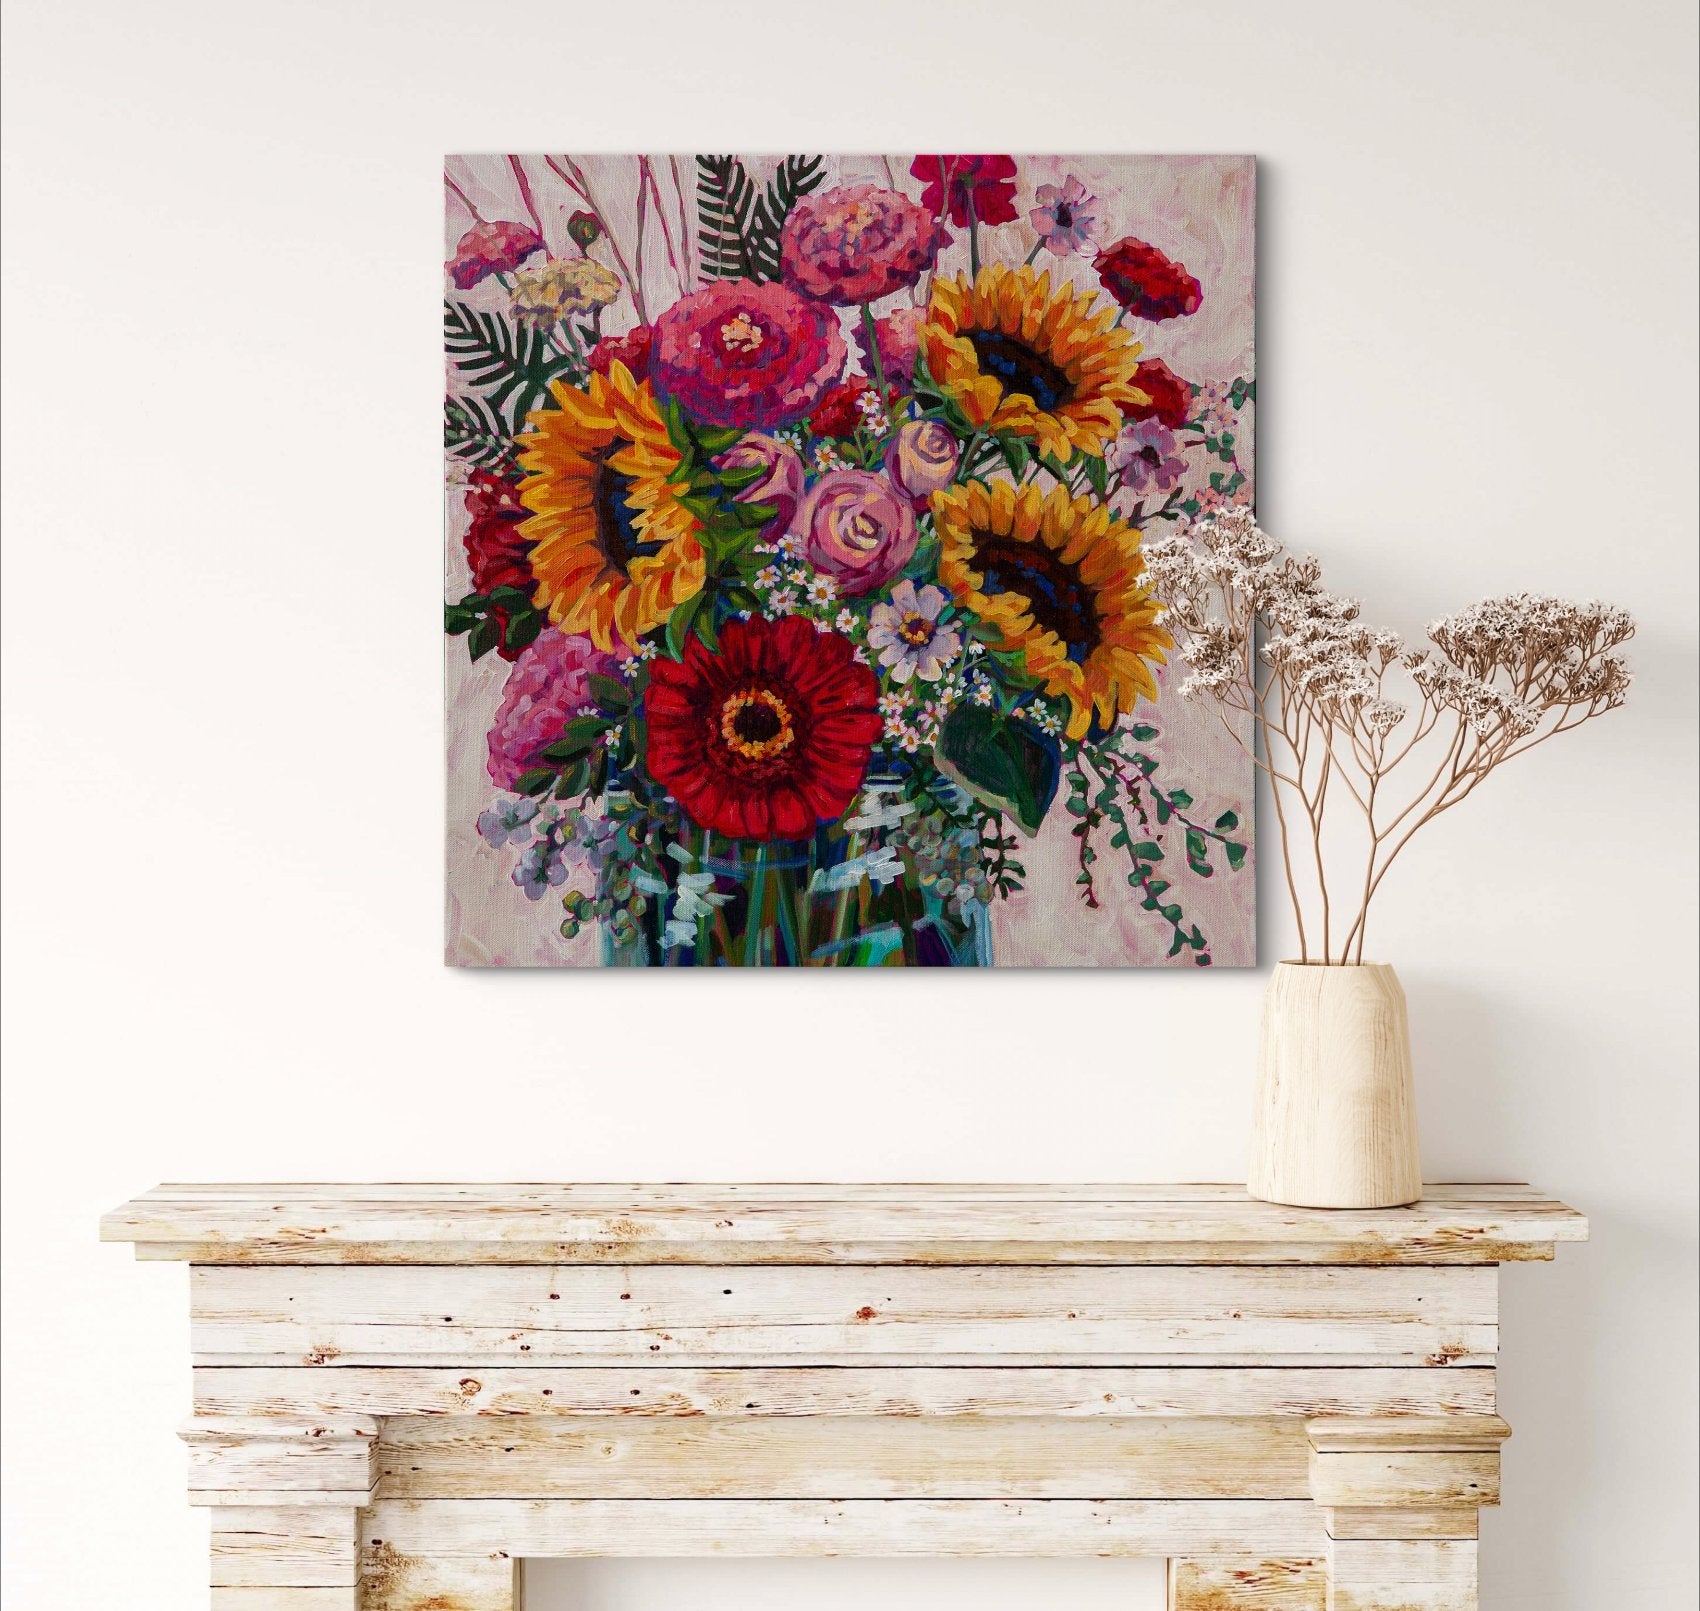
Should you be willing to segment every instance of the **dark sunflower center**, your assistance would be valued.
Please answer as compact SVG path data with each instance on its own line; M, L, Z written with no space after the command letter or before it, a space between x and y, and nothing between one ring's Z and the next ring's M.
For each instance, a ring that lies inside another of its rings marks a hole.
M662 543L645 540L637 524L637 512L628 500L634 479L613 467L611 460L629 444L616 440L598 454L592 485L592 498L599 544L610 565L628 575L632 561L660 553Z
M973 565L985 574L981 590L990 597L1009 592L1024 598L1037 625L1057 635L1072 663L1084 664L1101 640L1100 623L1092 591L1081 580L1076 570L1047 549L994 534L976 533Z
M982 372L999 380L1006 392L1023 393L1032 397L1039 408L1049 411L1069 401L1074 396L1074 386L1065 373L1047 358L1019 338L998 331L974 331L968 334Z
M782 698L771 690L757 688L732 694L723 703L720 718L720 734L727 748L747 760L766 760L781 753L793 743L796 737L790 710Z

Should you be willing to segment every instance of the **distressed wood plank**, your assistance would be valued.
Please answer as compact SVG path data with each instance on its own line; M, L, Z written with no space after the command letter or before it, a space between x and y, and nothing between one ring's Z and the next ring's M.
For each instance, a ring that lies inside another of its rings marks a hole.
M527 1418L507 1421L456 1417L387 1422L379 1452L380 1492L384 1498L1049 1498L1300 1499L1308 1497L1307 1444L1296 1418L1221 1418L1066 1421L1059 1419L700 1420L599 1425Z
M211 1531L211 1585L216 1588L257 1587L327 1588L354 1586L358 1581L358 1512L352 1507L321 1508L294 1506L285 1508L231 1507L214 1512Z
M364 1611L357 1587L269 1586L218 1586L211 1589L209 1605L211 1611Z
M1328 1548L1330 1583L1327 1611L1478 1611L1478 1546L1474 1540L1414 1540L1406 1541L1333 1541Z
M1449 1187L1407 1209L1335 1213L1254 1202L1238 1187L682 1187L535 1186L252 1186L160 1188L105 1216L103 1237L136 1243L139 1255L231 1263L387 1262L1022 1263L1093 1262L1477 1262L1550 1257L1556 1242L1586 1237L1586 1222L1563 1204L1518 1187Z
M233 1417L201 1416L182 1427L180 1435L187 1446L190 1500L196 1504L268 1506L282 1504L338 1506L363 1504L376 1480L375 1452L379 1429L376 1421L366 1416L320 1421L272 1417Z
M523 1563L497 1550L461 1555L432 1547L412 1555L379 1541L363 1550L361 1611L519 1611Z
M1168 1579L1168 1611L1325 1611L1327 1588L1327 1562L1323 1555L1293 1559L1265 1560L1254 1557L1232 1557L1214 1560L1170 1560Z
M363 1526L366 1553L385 1546L403 1555L483 1556L496 1547L517 1558L743 1556L1210 1556L1251 1553L1267 1558L1319 1555L1328 1547L1315 1505L1292 1501L1186 1501L958 1500L392 1500L379 1499L366 1514Z
M1313 1419L1307 1427L1308 1442L1319 1452L1400 1451L1497 1451L1512 1432L1507 1422L1496 1414L1473 1415L1405 1416L1393 1421L1386 1417L1329 1416Z
M1392 1540L1431 1538L1476 1539L1479 1534L1479 1511L1475 1505L1457 1507L1421 1508L1380 1507L1368 1508L1335 1507L1324 1511L1325 1529L1331 1538Z
M1312 1452L1310 1462L1310 1489L1317 1504L1329 1507L1362 1508L1382 1506L1402 1508L1497 1505L1500 1499L1500 1460L1497 1453L1469 1452L1440 1452L1331 1454Z
M1276 1368L945 1368L782 1367L741 1370L678 1368L453 1368L287 1366L283 1367L199 1367L193 1373L195 1409L202 1414L576 1416L600 1417L951 1416L955 1415L1100 1417L1213 1415L1392 1416L1492 1414L1497 1399L1492 1367Z
M193 1347L199 1364L281 1363L433 1365L690 1362L704 1365L973 1363L992 1357L1005 1364L1333 1363L1491 1363L1497 1344L1497 1281L1491 1268L1050 1268L636 1268L479 1266L280 1269L213 1266L192 1269Z

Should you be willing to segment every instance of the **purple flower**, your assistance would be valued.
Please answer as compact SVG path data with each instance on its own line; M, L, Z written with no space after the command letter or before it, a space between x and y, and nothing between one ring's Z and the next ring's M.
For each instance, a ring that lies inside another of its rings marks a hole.
M1119 434L1109 453L1110 461L1120 473L1125 486L1138 494L1154 487L1160 491L1167 491L1178 485L1186 469L1185 461L1175 452L1176 445L1173 433L1155 419L1129 422Z
M1097 198L1087 193L1082 182L1071 174L1062 187L1046 184L1036 187L1035 198L1039 204L1029 214L1031 224L1041 237L1041 244L1058 256L1085 251L1094 241L1100 227L1096 217Z
M510 800L499 800L477 817L477 831L493 847L499 848L505 844L521 845L528 840L532 832L532 820L537 814L539 807L535 800L523 797Z
M525 851L511 874L512 882L532 901L540 900L550 887L558 887L566 882L569 874L566 864L554 847L533 845Z

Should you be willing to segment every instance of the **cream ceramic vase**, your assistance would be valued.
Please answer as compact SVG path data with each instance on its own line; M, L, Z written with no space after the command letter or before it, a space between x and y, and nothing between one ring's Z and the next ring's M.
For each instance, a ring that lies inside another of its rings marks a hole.
M1392 967L1378 963L1334 966L1286 961L1277 964L1265 997L1259 1068L1252 1129L1248 1190L1254 1198L1281 1204L1325 1208L1378 1208L1409 1204L1422 1194L1406 1000Z

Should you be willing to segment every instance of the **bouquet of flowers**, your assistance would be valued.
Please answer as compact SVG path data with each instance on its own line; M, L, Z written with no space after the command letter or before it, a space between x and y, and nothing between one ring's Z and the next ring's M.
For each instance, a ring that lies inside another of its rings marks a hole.
M1023 886L1022 844L1056 810L1072 819L1079 900L1096 908L1105 857L1168 939L1169 957L1209 965L1211 939L1177 902L1164 863L1181 857L1195 876L1242 872L1248 851L1238 813L1202 811L1151 756L1156 671L1173 645L1141 557L1142 530L1245 498L1232 421L1254 394L1249 380L1204 396L1144 351L1136 330L1193 313L1202 289L1181 265L1136 238L1099 242L1094 200L1079 181L1037 187L1027 261L981 263L981 226L1015 220L1016 166L1010 158L921 156L910 169L917 194L865 182L824 189L821 159L788 156L761 188L736 157L698 157L695 230L679 204L676 245L650 159L639 159L637 273L610 232L585 171L569 159L545 159L585 205L568 224L577 256L548 257L541 227L476 218L447 269L460 291L494 278L510 297L502 313L448 299L446 441L464 483L471 590L447 603L446 627L471 656L512 662L488 739L488 774L501 792L477 821L487 844L510 848L518 891L562 900L564 935L597 925L604 963L647 965L973 965L991 962L989 906ZM646 306L641 257L644 215L658 216L679 295L663 308ZM1179 472L1188 446L1212 461L1207 487L1188 493ZM1098 284L1082 290L1062 269L1084 257ZM607 328L623 292L636 322ZM966 247L966 266L947 274L939 260Z

